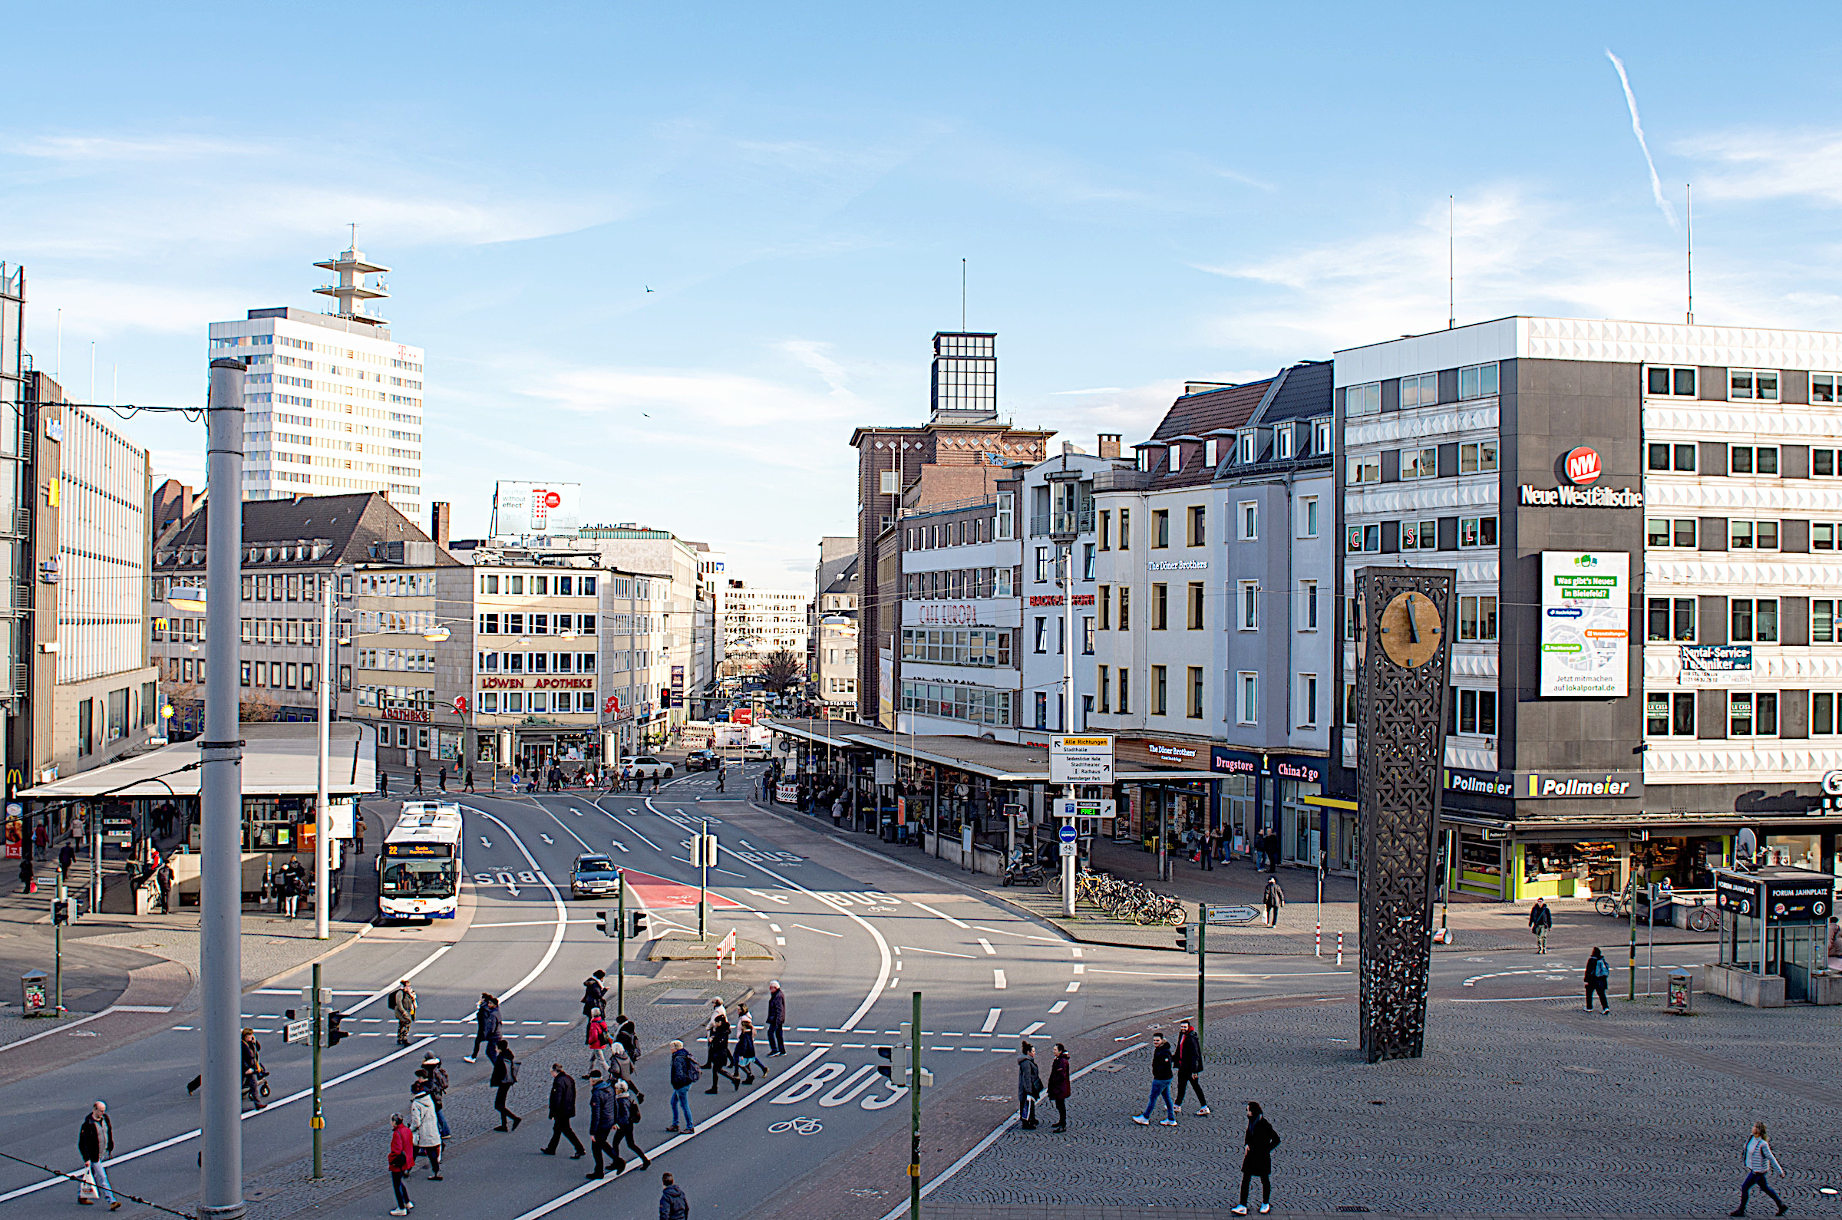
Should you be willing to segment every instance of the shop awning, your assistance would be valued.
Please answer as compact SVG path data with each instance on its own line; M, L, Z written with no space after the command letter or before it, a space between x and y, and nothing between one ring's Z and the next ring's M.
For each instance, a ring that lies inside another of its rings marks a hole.
M170 745L26 790L17 795L31 799L80 799L108 795L124 799L198 796L202 773L198 740ZM266 796L317 794L318 725L313 723L251 723L239 728L244 743L241 766L243 793ZM337 797L365 794L375 791L375 736L354 722L336 722L329 727L330 753L329 793Z
M993 781L1015 784L1050 783L1048 748L956 735L920 735L898 734L852 725L839 734L845 744L854 744L899 758L907 758L984 777ZM1223 777L1205 770L1152 767L1136 765L1115 766L1115 782L1173 782L1216 781Z
M836 749L865 748L865 743L857 738L887 738L887 731L845 720L818 718L801 718L787 719L767 718L761 724L775 733L782 734L820 745L828 745Z

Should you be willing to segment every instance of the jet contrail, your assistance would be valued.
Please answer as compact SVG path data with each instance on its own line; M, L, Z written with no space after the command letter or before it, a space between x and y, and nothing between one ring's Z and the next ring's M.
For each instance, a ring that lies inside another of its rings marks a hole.
M1608 48L1605 52L1618 74L1630 115L1632 128L1647 165L1655 203L1673 228L1678 226L1677 217L1670 202L1663 194L1654 161L1648 148L1639 113L1637 101L1630 85L1625 66L1619 57Z

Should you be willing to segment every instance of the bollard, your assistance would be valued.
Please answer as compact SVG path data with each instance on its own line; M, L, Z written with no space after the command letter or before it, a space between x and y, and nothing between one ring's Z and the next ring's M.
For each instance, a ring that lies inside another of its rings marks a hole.
M1343 964L1343 934L1340 930L1337 935L1336 963L1340 968Z
M1322 932L1321 923L1316 926L1314 934L1314 955L1318 957L1322 957Z

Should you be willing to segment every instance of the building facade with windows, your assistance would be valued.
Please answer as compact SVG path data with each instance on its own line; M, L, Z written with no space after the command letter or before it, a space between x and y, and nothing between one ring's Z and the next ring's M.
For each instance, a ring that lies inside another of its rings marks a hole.
M422 348L395 342L383 319L370 312L367 303L389 295L375 278L389 270L352 249L314 265L337 274L339 282L315 290L337 301L333 312L319 313L287 307L251 309L245 319L209 324L209 358L234 357L246 362L244 499L270 499L379 491L412 520L420 516L424 503L422 446L424 358Z
M858 591L861 585L857 566L856 539L849 537L825 537L820 539L820 558L815 570L814 596L811 605L808 672L817 701L829 717L852 719L856 716L856 687L858 648Z
M809 596L802 591L765 589L731 575L722 582L724 650L727 674L759 673L766 656L778 652L790 652L804 664L808 661L809 630Z
M1344 438L1342 594L1367 565L1435 565L1458 573L1442 826L1455 838L1454 888L1501 899L1595 894L1666 877L1678 888L1702 888L1747 827L1776 861L1834 872L1838 826L1825 786L1842 786L1842 643L1835 630L1842 445L1842 334L1517 316L1337 353L1336 391ZM1348 706L1341 715L1341 762L1355 764ZM1355 678L1355 643L1344 628L1344 690Z

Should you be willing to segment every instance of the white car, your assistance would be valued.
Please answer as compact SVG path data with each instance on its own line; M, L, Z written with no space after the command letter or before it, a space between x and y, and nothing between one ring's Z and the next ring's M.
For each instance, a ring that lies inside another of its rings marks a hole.
M642 756L622 758L621 763L623 771L630 768L633 774L645 779L659 779L668 780L674 777L674 767L654 756L642 755Z

